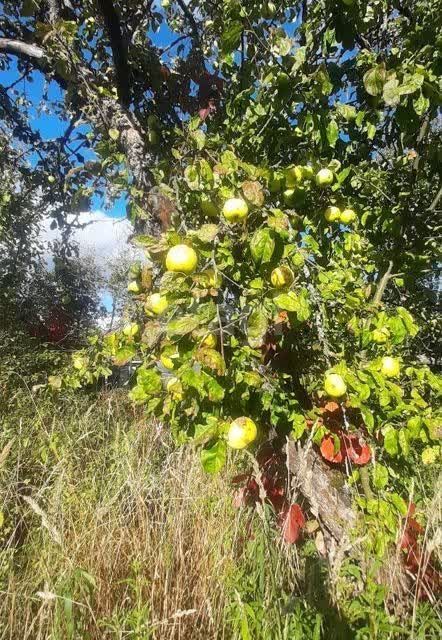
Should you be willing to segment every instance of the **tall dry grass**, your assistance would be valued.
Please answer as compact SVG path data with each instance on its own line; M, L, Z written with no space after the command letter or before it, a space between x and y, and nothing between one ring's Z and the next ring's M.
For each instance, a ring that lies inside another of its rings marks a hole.
M439 618L433 602L421 603L408 598L401 602L402 620L396 619L385 606L383 593L360 574L357 590L354 586L354 571L341 590L346 602L336 602L333 580L339 581L341 576L330 576L326 561L318 556L313 537L306 536L302 548L284 545L271 513L265 508L254 514L233 509L230 478L238 472L238 455L231 459L223 473L213 477L203 473L196 451L190 446L176 449L165 425L147 423L128 405L125 392L37 400L27 391L9 399L9 411L2 416L0 434L0 640L339 640L398 639L426 640L439 638ZM436 553L440 538L442 491L429 493L426 544ZM373 637L373 628L382 630Z
M205 639L229 637L225 619L225 582L233 566L240 526L238 516L232 508L231 491L224 474L213 478L202 472L196 453L190 448L174 449L166 429L158 425L148 425L131 413L118 394L100 400L85 410L84 403L50 417L35 411L33 418L22 420L4 465L1 494L4 514L0 609L0 639L135 638Z

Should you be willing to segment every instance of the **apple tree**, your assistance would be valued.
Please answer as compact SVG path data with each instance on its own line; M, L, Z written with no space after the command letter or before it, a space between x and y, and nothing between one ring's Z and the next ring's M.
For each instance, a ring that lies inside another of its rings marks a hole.
M344 536L349 519L357 529L361 512L372 552L382 557L396 538L401 518L406 518L415 471L440 462L438 317L435 303L441 295L437 232L442 196L440 177L441 36L435 16L440 15L441 0L319 0L275 3L251 0L140 2L10 1L2 2L0 51L4 65L15 65L25 79L37 73L59 88L50 107L70 119L64 134L53 141L31 140L39 155L35 165L57 224L64 225L63 212L76 209L98 191L111 199L125 193L129 218L134 224L133 244L146 250L146 262L131 267L127 286L138 308L131 322L78 353L63 383L76 387L90 383L136 357L142 359L130 395L133 401L171 430L177 442L200 446L202 464L209 473L222 470L230 447L257 453L270 444L274 453L285 449L304 505L318 517L330 545ZM2 104L23 145L29 149L26 100L21 102L16 87L4 91ZM347 488L343 493L330 486L329 471L338 472ZM285 513L303 527L304 516L284 506ZM350 487L355 496L352 507L345 498Z

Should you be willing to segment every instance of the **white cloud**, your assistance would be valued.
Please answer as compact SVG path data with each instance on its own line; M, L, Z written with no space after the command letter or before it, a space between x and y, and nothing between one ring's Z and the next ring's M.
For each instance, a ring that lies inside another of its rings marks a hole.
M82 228L77 230L73 234L73 240L78 243L80 255L93 255L100 262L106 262L117 255L122 251L132 251L127 242L132 230L132 225L126 218L112 218L100 211L94 212L83 212L78 216L77 223L80 225L87 225ZM48 245L61 237L59 229L50 230L51 219L47 219L43 225L41 235L43 242L48 243ZM48 246L48 258L50 258L50 252Z

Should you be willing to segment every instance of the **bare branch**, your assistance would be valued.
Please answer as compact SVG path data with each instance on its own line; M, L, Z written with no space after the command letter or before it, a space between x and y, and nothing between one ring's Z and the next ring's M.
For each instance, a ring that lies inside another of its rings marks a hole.
M105 24L107 35L109 39L112 51L117 83L118 96L123 106L129 106L131 101L130 72L128 64L128 55L127 46L122 36L120 21L117 11L110 0L98 0L98 5Z
M0 53L11 54L23 58L41 60L45 55L44 49L36 45L27 43L20 41L7 38L0 38Z

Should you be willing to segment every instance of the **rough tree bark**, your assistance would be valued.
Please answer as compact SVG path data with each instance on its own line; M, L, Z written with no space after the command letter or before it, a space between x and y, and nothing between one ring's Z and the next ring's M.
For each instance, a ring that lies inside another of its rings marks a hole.
M287 445L287 462L289 470L293 477L293 488L301 493L308 502L312 513L318 520L328 537L332 537L336 543L341 543L343 539L355 524L357 519L355 511L351 508L351 497L345 490L341 473L330 468L313 449L310 443L303 447L290 440Z

